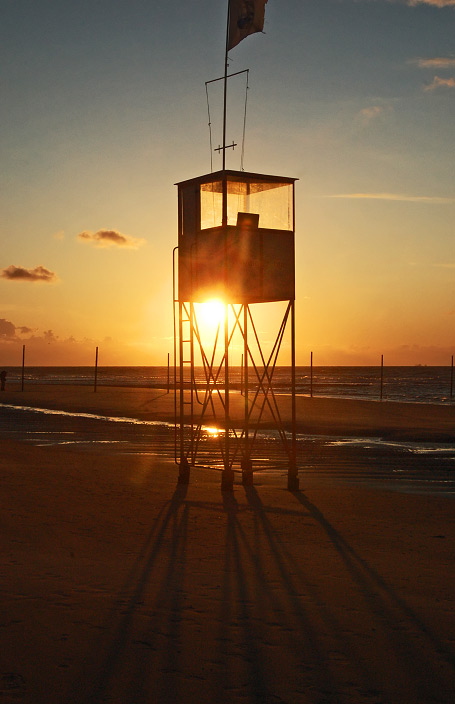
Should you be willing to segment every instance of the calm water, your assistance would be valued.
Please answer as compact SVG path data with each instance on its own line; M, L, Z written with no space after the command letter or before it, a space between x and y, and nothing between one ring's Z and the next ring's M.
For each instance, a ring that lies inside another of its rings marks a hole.
M383 399L388 400L427 403L450 403L455 401L455 396L451 394L451 367L416 366L412 367L384 367L383 382ZM378 399L380 395L380 367L356 367L340 366L338 367L313 367L313 377L312 390L313 396L337 397L367 399ZM168 376L167 367L98 367L98 386L166 387ZM25 371L25 384L65 384L92 385L94 381L94 367L28 367ZM311 390L310 368L305 366L296 367L296 389L298 394L310 395ZM277 392L285 393L290 391L290 374L289 367L277 367L274 376L274 387ZM6 367L8 372L7 383L21 381L21 369L17 367ZM232 388L240 388L241 380L241 367L232 367ZM203 368L196 368L196 381L201 384L205 381ZM169 383L173 383L174 373L171 367ZM253 384L253 372L250 370L250 384Z

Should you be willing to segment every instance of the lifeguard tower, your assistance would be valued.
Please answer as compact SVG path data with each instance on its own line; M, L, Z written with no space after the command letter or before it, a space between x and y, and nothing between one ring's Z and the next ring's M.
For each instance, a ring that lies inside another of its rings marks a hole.
M252 484L255 462L255 446L260 425L265 413L271 418L278 431L288 467L288 488L297 490L295 387L295 217L294 178L226 170L226 118L227 52L247 35L263 29L265 0L256 4L253 15L244 16L241 4L235 3L239 16L233 16L229 2L224 82L224 104L222 170L178 183L178 245L174 250L174 346L175 368L175 458L179 468L179 482L189 482L191 466L216 464L222 471L222 490L231 490L234 482L234 467L240 466L243 484ZM291 422L283 423L273 383L278 357L285 335L289 333L291 402L290 407ZM265 356L252 312L253 304L269 305L274 302L283 302L283 313L271 351ZM207 349L199 329L197 305L215 297L224 303L224 322L218 326L214 341ZM219 458L209 456L201 448L208 415L217 426ZM241 393L244 399L239 399L239 389L233 389L233 340L240 337L242 346ZM196 382L196 370L203 368L203 381ZM235 418L230 411L233 399L236 407ZM239 400L243 411L239 417Z

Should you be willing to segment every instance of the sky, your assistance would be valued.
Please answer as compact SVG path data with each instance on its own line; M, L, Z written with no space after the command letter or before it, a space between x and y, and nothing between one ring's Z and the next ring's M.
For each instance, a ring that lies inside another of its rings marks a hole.
M223 75L227 1L223 0L77 0L0 0L1 125L0 154L0 366L21 364L24 343L28 365L91 365L98 345L100 365L161 365L173 349L172 298L172 249L177 243L177 182L211 172L211 162L205 82ZM386 364L450 364L455 346L455 0L267 0L264 32L248 37L230 52L230 72L250 68L244 170L296 178L296 364L308 364L312 350L315 364L377 364L382 353ZM241 143L245 85L244 74L230 80L227 141ZM209 90L213 146L220 144L221 97L216 83ZM275 337L265 305L256 306L260 332L265 340ZM227 154L227 168L240 169L240 147ZM213 170L221 168L220 155L213 153Z

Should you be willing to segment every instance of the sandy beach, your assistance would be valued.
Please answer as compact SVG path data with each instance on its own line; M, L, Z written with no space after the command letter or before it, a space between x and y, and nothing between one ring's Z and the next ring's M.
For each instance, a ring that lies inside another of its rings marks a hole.
M324 479L315 464L301 473L301 492L290 493L283 476L256 474L253 488L236 482L234 494L221 494L219 472L193 469L189 486L177 485L177 466L167 458L143 454L115 455L92 448L82 452L63 446L38 447L3 437L0 464L2 486L0 546L2 550L0 688L1 703L60 704L171 702L277 702L313 704L364 703L452 703L455 689L455 599L453 593L455 523L452 496L402 493ZM322 399L299 399L299 428L320 428L319 432L357 432L454 439L453 407L417 407L410 404L373 404ZM173 398L151 390L66 388L10 390L1 395L4 404L58 408L125 417L172 419Z
M455 442L455 404L438 405L316 397L296 396L297 430L302 433L369 436L406 439L419 441L432 440ZM145 420L161 420L174 423L174 394L158 389L113 387L99 387L94 394L93 387L61 385L30 385L22 392L19 385L10 384L5 392L1 394L0 402L7 404L134 418ZM231 411L233 418L242 418L244 399L239 393L231 393ZM279 400L283 422L289 423L291 416L290 396L280 395ZM262 427L274 427L266 411L261 421ZM211 418L210 408L205 417L208 422Z

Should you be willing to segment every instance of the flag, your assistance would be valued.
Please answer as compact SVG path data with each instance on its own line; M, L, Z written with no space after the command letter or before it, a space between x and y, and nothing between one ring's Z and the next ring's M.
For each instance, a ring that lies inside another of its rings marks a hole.
M263 30L264 22L266 0L229 0L229 18L228 41L228 50L233 48L249 35Z

